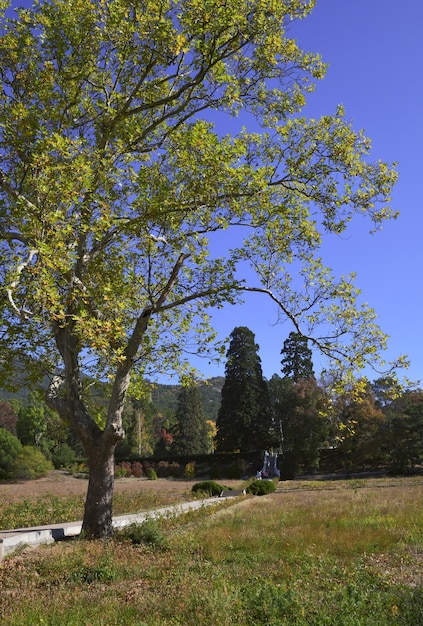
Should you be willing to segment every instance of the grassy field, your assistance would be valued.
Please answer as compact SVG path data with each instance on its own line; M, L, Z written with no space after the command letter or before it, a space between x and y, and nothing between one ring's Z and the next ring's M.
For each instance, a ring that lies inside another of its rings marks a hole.
M0 568L0 621L1 625L100 626L128 625L147 626L271 626L288 625L373 626L398 625L419 626L423 624L423 479L381 479L377 481L298 482L281 483L277 493L262 497L250 497L223 502L216 511L205 509L180 517L170 517L128 529L112 541L92 543L77 541L27 549L5 560Z

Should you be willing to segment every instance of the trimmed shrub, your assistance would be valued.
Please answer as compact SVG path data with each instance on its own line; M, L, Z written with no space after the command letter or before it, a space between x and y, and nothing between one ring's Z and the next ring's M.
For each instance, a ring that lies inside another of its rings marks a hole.
M246 492L249 494L256 495L260 496L275 492L276 487L273 481L269 480L255 480L247 487Z
M211 480L206 480L193 485L192 490L193 493L204 493L210 496L218 496L224 491L228 489Z
M54 469L53 464L43 455L41 451L31 446L23 446L21 451L17 455L14 460L10 470L10 474L12 478L20 480L30 480L38 478L45 475L50 471Z

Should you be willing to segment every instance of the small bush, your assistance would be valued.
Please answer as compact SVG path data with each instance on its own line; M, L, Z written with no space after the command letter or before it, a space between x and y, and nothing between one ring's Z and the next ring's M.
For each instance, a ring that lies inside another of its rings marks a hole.
M187 479L191 479L194 478L196 474L195 461L194 462L190 462L185 465L185 476Z
M158 476L154 468L148 468L147 473L147 478L150 480L157 480L158 478Z
M168 478L170 475L171 470L170 469L170 463L166 461L160 461L155 465L154 470L159 478ZM147 476L148 474L148 469L147 471Z
M197 493L204 493L210 496L216 496L221 495L222 491L227 490L227 488L218 484L214 481L210 480L207 480L194 484L192 488L192 492Z
M115 471L114 469L115 477L118 478L123 478L132 476L132 467L130 462L126 461L123 461L119 464L115 465Z
M77 478L88 478L89 474L89 469L88 467L85 463L77 462L73 464L73 465L70 469L70 473L76 477Z
M138 461L136 461L132 463L132 472L133 476L138 478L143 476L144 475L143 468L142 464Z
M129 541L134 545L146 544L157 548L161 548L165 547L166 539L164 534L160 527L159 523L155 520L150 518L140 524L134 523L127 526L118 531L115 535L116 540Z
M41 451L31 446L23 446L21 450L16 457L11 467L10 474L12 478L20 480L32 480L43 476L55 468L53 464L43 455Z
M180 478L184 476L184 467L179 464L175 462L170 463L166 461L159 461L155 466L155 470L159 478L170 478L168 477Z
M184 478L185 476L185 467L182 465L175 462L174 462L170 464L170 476L176 478Z
M276 487L273 481L269 480L255 480L247 487L246 492L249 494L256 495L260 496L275 492Z
M56 446L51 450L51 459L55 469L67 469L72 467L76 461L76 453L68 444L64 443Z

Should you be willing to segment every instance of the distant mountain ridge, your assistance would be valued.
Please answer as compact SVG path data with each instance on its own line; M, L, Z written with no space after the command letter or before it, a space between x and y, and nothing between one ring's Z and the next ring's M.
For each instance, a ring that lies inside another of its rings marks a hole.
M221 392L225 379L224 377L214 377L198 384L202 398L206 419L216 421L218 411L220 406L221 398ZM159 412L167 415L175 413L177 405L178 397L181 386L179 385L156 384L153 389L151 395L152 401ZM7 401L14 399L22 401L27 401L31 391L29 387L22 383L15 392L0 387L0 400Z
M199 389L203 402L204 412L207 420L217 421L216 420L221 401L221 392L225 379L224 377L213 377L199 384ZM176 410L179 392L182 386L178 385L165 385L159 384L152 390L152 402L162 414L174 414Z

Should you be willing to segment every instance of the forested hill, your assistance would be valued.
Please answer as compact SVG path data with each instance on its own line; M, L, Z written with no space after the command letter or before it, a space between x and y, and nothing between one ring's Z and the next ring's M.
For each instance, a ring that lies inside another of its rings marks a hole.
M221 398L221 392L224 382L224 377L214 377L200 384L200 391L203 401L204 410L206 419L215 421L220 404ZM159 413L168 416L174 415L176 409L180 385L166 385L158 384L154 388L152 394L152 401ZM12 392L5 389L0 389L0 400L7 401L11 399L17 399L24 402L28 400L30 393L30 388L24 385L18 384L16 390Z
M203 402L204 411L207 420L211 420L216 421L217 415L221 400L221 392L225 379L224 377L214 377L200 384L199 388ZM152 393L152 401L162 415L173 415L176 411L178 396L181 387L178 385L162 385L158 384L154 389Z

